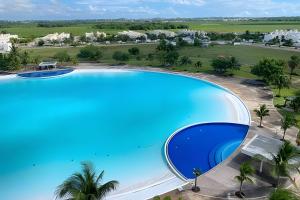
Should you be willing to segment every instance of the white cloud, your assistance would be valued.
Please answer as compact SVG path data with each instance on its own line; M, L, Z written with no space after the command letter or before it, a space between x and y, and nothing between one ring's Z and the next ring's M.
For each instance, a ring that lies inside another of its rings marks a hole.
M61 19L84 18L141 18L162 17L166 18L171 17L195 17L234 16L249 17L272 16L300 16L300 1L292 0L246 0L248 1L242 0L71 0L0 0L0 19L49 19L57 18Z

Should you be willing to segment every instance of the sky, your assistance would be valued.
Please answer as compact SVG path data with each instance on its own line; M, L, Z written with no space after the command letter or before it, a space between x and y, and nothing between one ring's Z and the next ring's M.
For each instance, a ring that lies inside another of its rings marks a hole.
M123 18L134 19L157 18L186 18L209 17L264 17L287 16L300 16L300 0L0 0L0 20L60 20L83 19L114 19Z

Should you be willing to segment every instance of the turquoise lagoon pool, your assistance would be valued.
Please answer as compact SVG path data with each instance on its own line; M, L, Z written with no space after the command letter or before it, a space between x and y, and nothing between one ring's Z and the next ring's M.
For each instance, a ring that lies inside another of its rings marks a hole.
M171 173L164 154L164 143L172 133L185 126L201 122L231 122L249 125L248 111L240 100L228 91L218 86L199 80L183 76L151 72L123 70L76 70L69 74L54 78L24 78L13 76L0 77L0 189L1 199L10 200L49 200L54 198L54 191L59 184L74 172L80 170L80 161L91 161L99 171L105 169L105 180L115 179L120 182L118 192L138 189L162 180Z

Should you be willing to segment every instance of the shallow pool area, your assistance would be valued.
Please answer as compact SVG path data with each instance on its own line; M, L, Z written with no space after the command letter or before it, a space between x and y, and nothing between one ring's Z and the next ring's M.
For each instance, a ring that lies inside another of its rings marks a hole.
M249 127L248 125L228 123L204 123L202 124L196 124L185 128L174 133L171 138L167 141L166 148L166 152L168 160L175 171L177 173L184 179L194 179L193 169L199 169L203 173L205 173L229 157L241 145L247 134Z
M28 199L33 200L50 200L55 199L54 192L57 186L73 173L80 170L80 162L85 161L92 161L98 171L105 170L104 181L114 179L120 182L118 189L110 195L130 194L130 192L141 190L156 185L155 192L167 191L159 187L160 183L168 183L168 190L176 188L181 183L176 179L176 175L169 167L165 154L165 143L171 134L183 127L198 123L216 122L233 123L248 127L250 118L248 110L240 99L229 91L221 87L205 81L185 76L163 73L145 71L116 69L105 69L101 70L75 70L71 72L57 77L41 78L23 78L16 76L0 76L0 187L1 199L18 200ZM211 143L210 152L215 151L212 157L206 157L208 170L226 158L238 147L245 136L246 128L240 127L241 134L237 137L226 138L235 131L226 131L223 137L213 136L212 141L224 140L224 144ZM203 141L196 138L201 147ZM138 198L145 199L150 196L145 195ZM212 135L208 134L208 140Z

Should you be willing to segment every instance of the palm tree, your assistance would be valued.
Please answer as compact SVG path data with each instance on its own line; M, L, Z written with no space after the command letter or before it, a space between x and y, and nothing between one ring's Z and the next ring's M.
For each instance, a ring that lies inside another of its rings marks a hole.
M263 117L268 116L269 116L269 111L266 106L265 104L262 105L258 108L260 109L255 109L254 112L256 113L257 117L261 118L260 119L260 122L259 127L263 127L262 126Z
M198 177L202 174L201 170L197 168L195 168L193 169L193 173L195 176L194 185L192 189L194 192L199 192L200 190L199 186L197 186L197 181Z
M202 62L200 61L198 61L193 65L197 68L201 68L202 66Z
M295 170L299 172L298 167L299 167L299 163L293 161L293 159L298 158L300 157L300 150L298 150L295 146L290 143L290 141L284 141L283 145L282 145L277 154L278 155L273 155L273 161L275 165L274 164L273 175L274 173L277 177L277 181L276 186L277 188L279 186L280 176L284 176L289 178L292 183L295 184L290 174L290 170Z
M237 193L236 191L236 196L242 198L246 195L242 192L242 187L244 182L246 181L251 183L255 183L254 182L249 176L253 175L255 171L253 167L247 162L240 164L240 175L236 176L235 179L237 179L239 181L240 185L239 191Z
M60 185L57 187L56 194L56 198L59 199L65 198L69 200L99 200L103 198L108 193L113 190L115 190L118 183L117 181L110 181L104 184L100 184L104 174L104 170L97 176L95 172L91 163L86 163L86 162L82 164L82 171L80 174L79 172L75 173L67 179Z
M290 79L291 79L295 69L298 67L299 67L300 63L300 58L297 56L293 55L293 57L292 55L289 61L288 60L288 65L290 69Z
M293 115L289 114L285 114L281 120L281 128L283 131L283 136L282 140L286 139L285 138L286 132L288 128L290 128L295 125L296 121Z
M287 76L283 75L279 75L277 76L276 76L274 80L274 84L278 90L278 92L277 96L279 96L280 98L281 94L281 90L284 88L289 88L291 83L289 78Z
M285 189L275 189L271 194L269 198L269 200L299 200L299 199L292 191Z

